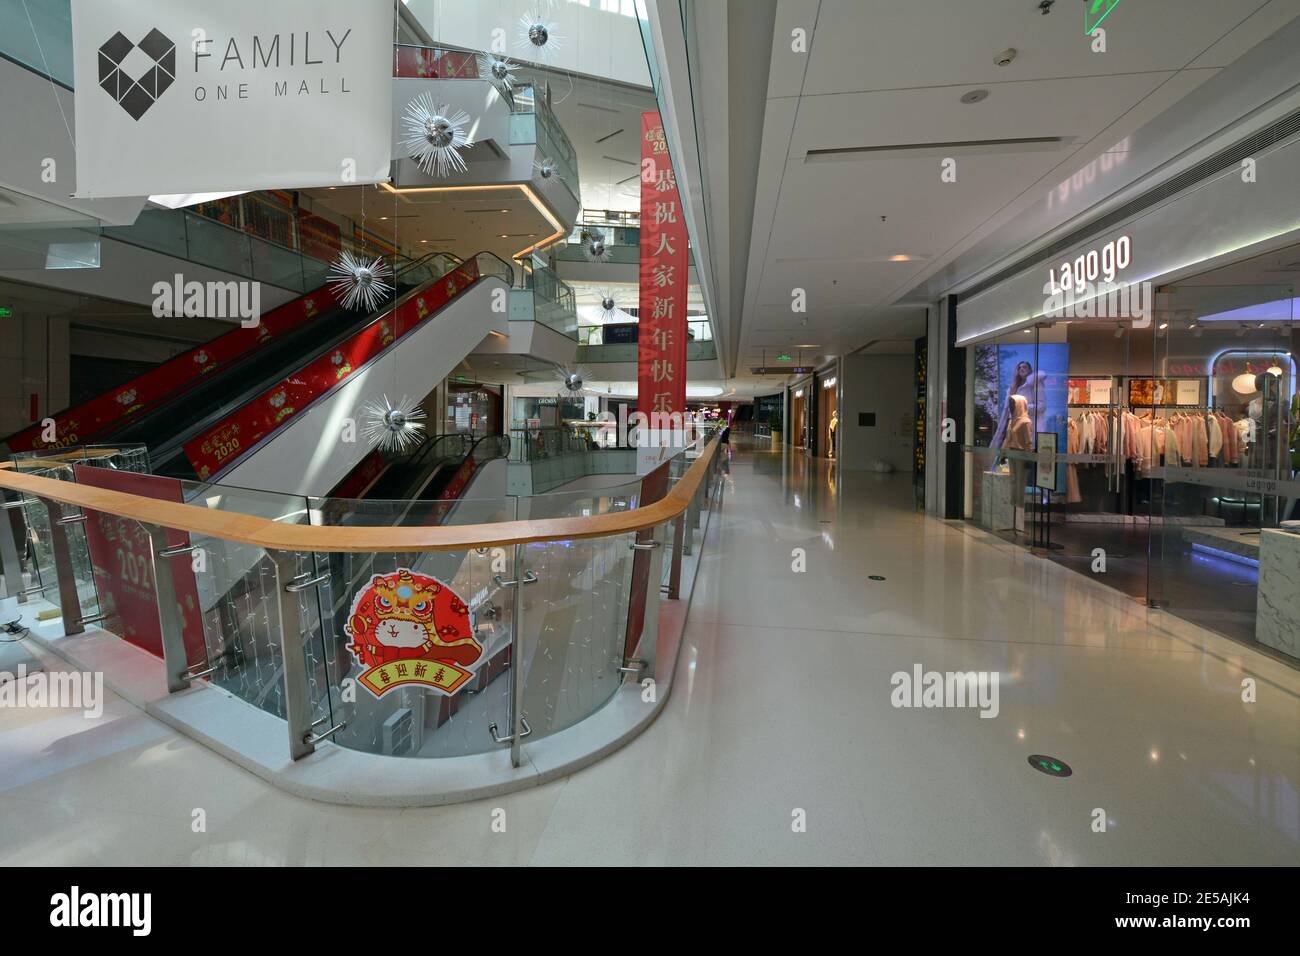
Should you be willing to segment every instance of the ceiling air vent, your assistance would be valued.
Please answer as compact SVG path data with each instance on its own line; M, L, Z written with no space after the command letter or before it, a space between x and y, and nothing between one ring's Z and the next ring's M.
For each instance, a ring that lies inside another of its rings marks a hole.
M882 146L841 147L809 150L805 155L804 163L839 162L924 156L992 155L1031 152L1058 151L1073 143L1075 137L1029 137L1019 138L905 144Z

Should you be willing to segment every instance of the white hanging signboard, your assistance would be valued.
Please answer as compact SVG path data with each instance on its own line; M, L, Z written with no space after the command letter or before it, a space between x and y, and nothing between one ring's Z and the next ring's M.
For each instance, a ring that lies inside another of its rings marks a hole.
M93 198L344 185L388 180L391 157L393 16L390 0L72 0L78 198Z

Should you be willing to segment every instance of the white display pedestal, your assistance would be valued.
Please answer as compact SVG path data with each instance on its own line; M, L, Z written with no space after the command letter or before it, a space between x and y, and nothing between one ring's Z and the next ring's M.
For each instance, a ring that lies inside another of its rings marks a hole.
M1012 475L993 472L983 472L982 477L981 517L984 525L992 531L1014 530L1016 522L1016 512L1014 498L1014 481Z
M1256 639L1261 643L1294 658L1300 658L1300 535L1276 530L1266 529L1261 532L1259 556L1259 583L1257 601Z

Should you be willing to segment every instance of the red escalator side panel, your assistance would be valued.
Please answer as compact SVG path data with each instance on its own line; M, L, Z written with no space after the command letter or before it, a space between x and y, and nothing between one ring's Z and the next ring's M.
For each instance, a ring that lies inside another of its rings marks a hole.
M395 310L377 318L329 353L321 356L278 382L187 443L183 450L201 480L210 480L232 465L252 448L306 410L309 406L345 381L359 369L414 329L479 278L477 263L472 260L429 284L422 292L412 295Z
M238 326L210 341L176 356L111 391L54 415L56 441L47 443L42 437L43 427L39 422L9 437L6 443L13 452L84 445L105 429L158 404L163 399L174 399L206 375L227 365L312 318L323 308L334 305L328 291L323 287L266 312L254 328Z

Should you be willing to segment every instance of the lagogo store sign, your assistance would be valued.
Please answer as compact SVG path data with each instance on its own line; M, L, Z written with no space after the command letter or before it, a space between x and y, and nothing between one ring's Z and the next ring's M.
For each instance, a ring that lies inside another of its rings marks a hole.
M1300 235L1300 213L1293 198L1295 184L1300 178L1300 136L1260 151L1253 158L1260 174L1246 178L1233 166L1178 195L1154 205L1113 228L1090 237L1062 253L1033 264L993 286L968 297L958 295L956 345L965 345L1042 321L1124 318L1137 327L1151 322L1155 311L1154 288L1217 265L1294 242Z
M78 196L88 198L233 191L373 182L388 179L391 143L392 4L384 0L136 0L72 0Z

